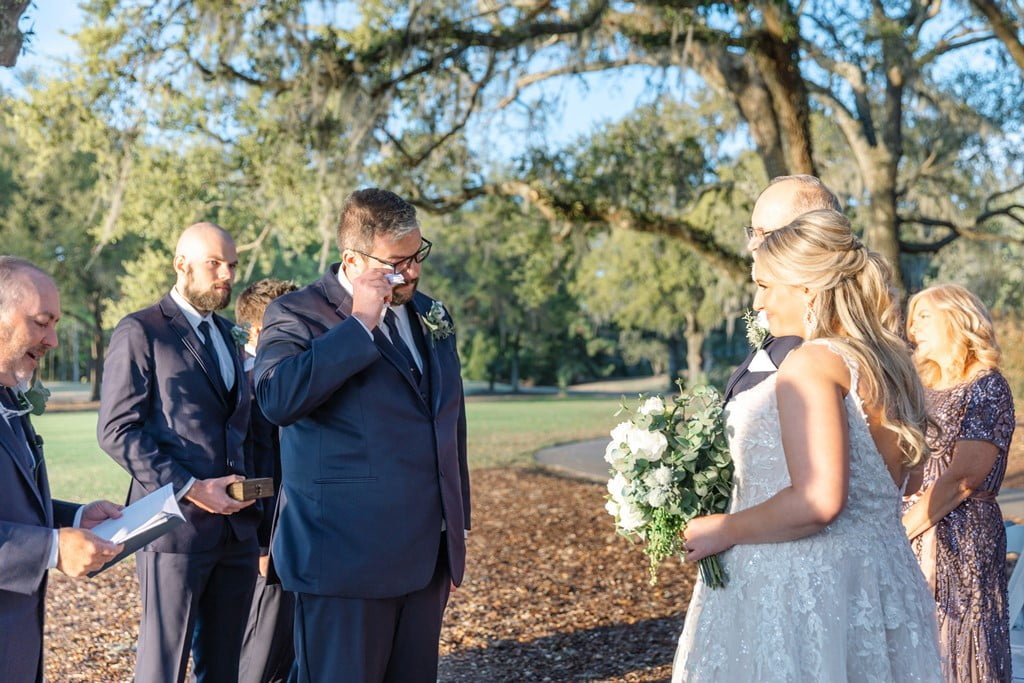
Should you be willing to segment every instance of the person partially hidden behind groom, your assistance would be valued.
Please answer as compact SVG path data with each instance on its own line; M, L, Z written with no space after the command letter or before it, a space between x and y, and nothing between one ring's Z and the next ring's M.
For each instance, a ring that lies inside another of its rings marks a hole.
M0 256L0 487L0 679L4 683L40 683L43 679L43 640L44 608L48 569L55 568L75 578L102 567L123 548L106 541L87 531L109 517L119 517L121 506L102 500L84 506L51 499L41 441L36 435L26 414L31 410L22 397L38 365L48 351L57 346L56 325L61 316L59 293L51 277L28 261L12 256Z
M389 191L368 188L351 194L344 204L337 236L342 258L318 282L272 301L264 316L255 369L257 399L267 419L281 426L282 488L272 554L285 589L296 592L295 645L297 666L292 679L303 683L356 682L435 683L437 675L439 634L450 587L462 582L465 560L465 535L471 524L464 399L452 323L442 306L417 290L422 264L432 245L422 238L414 207ZM388 276L401 275L405 284L389 283Z
M840 204L835 194L816 177L807 175L776 176L757 197L751 216L751 225L746 227L747 250L753 253L763 241L766 235L787 225L800 216L813 210L830 209L841 212ZM767 355L757 353L756 349L751 351L733 373L727 383L724 398L727 402L743 391L749 390L771 375L791 351L802 343L802 338L794 336L776 338L768 334L761 346Z
M183 681L190 649L196 680L217 683L237 680L240 650L259 563L256 530L260 520L260 507L228 497L226 485L254 474L251 449L246 447L251 395L228 321L213 312L227 306L237 265L235 242L221 227L202 222L185 229L178 241L173 262L177 284L158 303L122 318L113 333L105 360L98 428L100 446L131 475L130 503L165 485L172 484L187 522L146 546L136 557L142 605L135 679L138 683Z

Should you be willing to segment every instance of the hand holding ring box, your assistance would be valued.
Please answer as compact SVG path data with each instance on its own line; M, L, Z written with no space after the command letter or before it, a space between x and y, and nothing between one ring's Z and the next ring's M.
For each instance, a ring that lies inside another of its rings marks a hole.
M227 488L227 492L230 497L239 501L245 501L269 497L274 494L274 489L273 478L254 478L236 482L229 484Z

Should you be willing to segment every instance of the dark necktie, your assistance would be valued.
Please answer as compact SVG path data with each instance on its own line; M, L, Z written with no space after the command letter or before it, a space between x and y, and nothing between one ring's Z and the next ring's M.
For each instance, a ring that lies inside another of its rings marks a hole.
M415 382L419 384L422 378L422 374L419 369L416 363L415 358L403 339L400 334L397 317L389 307L385 314L384 321L388 328L392 344L400 352L407 362Z
M224 387L225 391L228 390L222 374L218 354L212 336L213 332L210 323L204 319L198 326L198 330L202 333L203 339L203 345L213 364L212 370L220 381L220 386Z

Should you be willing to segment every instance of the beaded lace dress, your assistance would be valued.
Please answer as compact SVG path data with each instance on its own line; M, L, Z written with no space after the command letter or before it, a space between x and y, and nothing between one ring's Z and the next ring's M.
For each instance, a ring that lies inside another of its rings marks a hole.
M988 496L975 495L964 501L934 526L934 543L926 544L920 535L911 545L920 559L930 551L929 563L935 568L935 596L945 681L1009 681L1011 677L1011 658L1007 604L1006 537L1001 510L995 500L1006 469L1008 449L1015 426L1014 404L1008 383L998 371L991 371L963 384L943 390L926 389L929 414L937 425L927 433L931 454L924 467L923 488L931 486L950 466L957 441L965 440L988 441L998 448L998 457L979 490Z
M822 531L793 542L737 545L720 556L729 581L724 589L710 589L698 580L688 611L674 662L673 683L687 681L718 682L897 682L940 681L940 670L933 602L899 520L901 495L871 437L857 392L857 368L836 343L827 345L845 360L851 374L851 389L844 402L848 416L850 449L850 478L847 504L838 517ZM746 509L766 500L790 483L782 447L774 376L736 397L728 404L727 425L736 470L730 512Z

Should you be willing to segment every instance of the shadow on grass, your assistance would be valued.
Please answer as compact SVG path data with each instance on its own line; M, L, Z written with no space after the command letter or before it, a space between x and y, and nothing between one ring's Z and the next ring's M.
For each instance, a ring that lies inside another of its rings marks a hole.
M627 624L620 624L569 633L561 633L525 642L506 640L493 641L487 647L456 651L441 659L438 679L440 683L471 681L540 681L575 682L616 680L627 675L663 668L663 674L656 678L644 678L645 681L668 681L670 668L682 623L682 617L668 617Z

